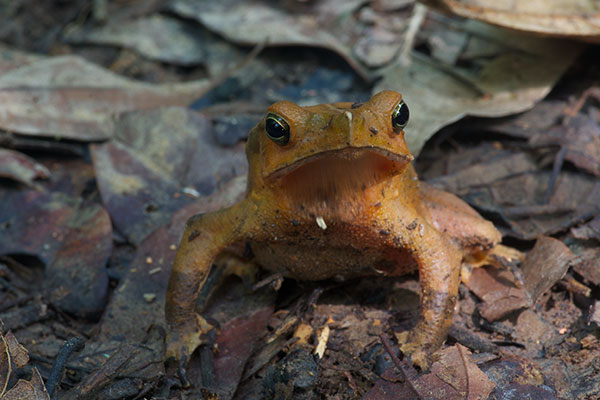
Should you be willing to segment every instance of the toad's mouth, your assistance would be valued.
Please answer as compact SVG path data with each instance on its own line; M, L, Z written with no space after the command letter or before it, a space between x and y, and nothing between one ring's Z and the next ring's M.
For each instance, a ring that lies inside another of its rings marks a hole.
M363 147L357 148L352 147L342 149L326 151L310 156L298 161L291 165L281 168L270 174L270 178L277 182L283 191L295 198L318 200L326 202L344 196L351 196L395 175L399 174L412 159L411 155L396 154L384 149L373 147Z

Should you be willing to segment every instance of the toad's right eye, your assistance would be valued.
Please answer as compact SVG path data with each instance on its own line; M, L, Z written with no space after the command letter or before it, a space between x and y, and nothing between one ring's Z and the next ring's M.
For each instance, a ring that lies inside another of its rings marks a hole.
M288 143L290 138L290 128L287 122L281 117L272 113L268 113L265 122L265 130L268 137L277 144L282 146Z

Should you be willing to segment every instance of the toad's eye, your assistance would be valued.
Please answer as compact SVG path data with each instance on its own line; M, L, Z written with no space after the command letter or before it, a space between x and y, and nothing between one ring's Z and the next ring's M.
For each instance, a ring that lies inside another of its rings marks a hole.
M403 129L407 125L409 118L409 111L408 107L404 101L400 101L394 110L392 114L391 120L393 128L399 130Z
M265 123L265 130L269 138L273 141L279 145L284 145L288 143L290 138L290 129L288 123L281 117L275 114L269 113L266 118Z

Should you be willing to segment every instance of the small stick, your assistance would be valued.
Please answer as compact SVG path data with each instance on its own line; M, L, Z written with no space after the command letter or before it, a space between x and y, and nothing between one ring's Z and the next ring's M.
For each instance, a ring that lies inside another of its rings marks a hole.
M65 342L57 354L55 361L48 378L46 382L46 387L49 395L53 396L54 391L60 382L65 365L71 354L75 351L81 350L84 346L84 337L75 337L65 341Z
M544 204L548 204L554 192L555 184L558 177L562 168L567 150L567 146L562 146L556 155L554 160L552 173L550 178L548 184L544 197Z
M408 375L397 356L395 354L388 339L383 334L379 335L379 336L386 350L392 359L394 363L399 370L405 381L416 395L419 399L423 399L420 394L414 386L412 382L408 377Z

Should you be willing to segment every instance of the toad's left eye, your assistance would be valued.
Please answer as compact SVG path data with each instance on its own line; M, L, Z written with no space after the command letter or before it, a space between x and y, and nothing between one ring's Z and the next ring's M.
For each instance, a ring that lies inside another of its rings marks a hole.
M288 143L290 138L290 128L286 121L281 117L275 114L269 113L266 118L265 123L265 130L269 138L276 143L280 145L284 145Z
M394 110L391 119L392 125L394 129L403 129L407 125L409 118L409 111L408 107L404 101L400 101Z

